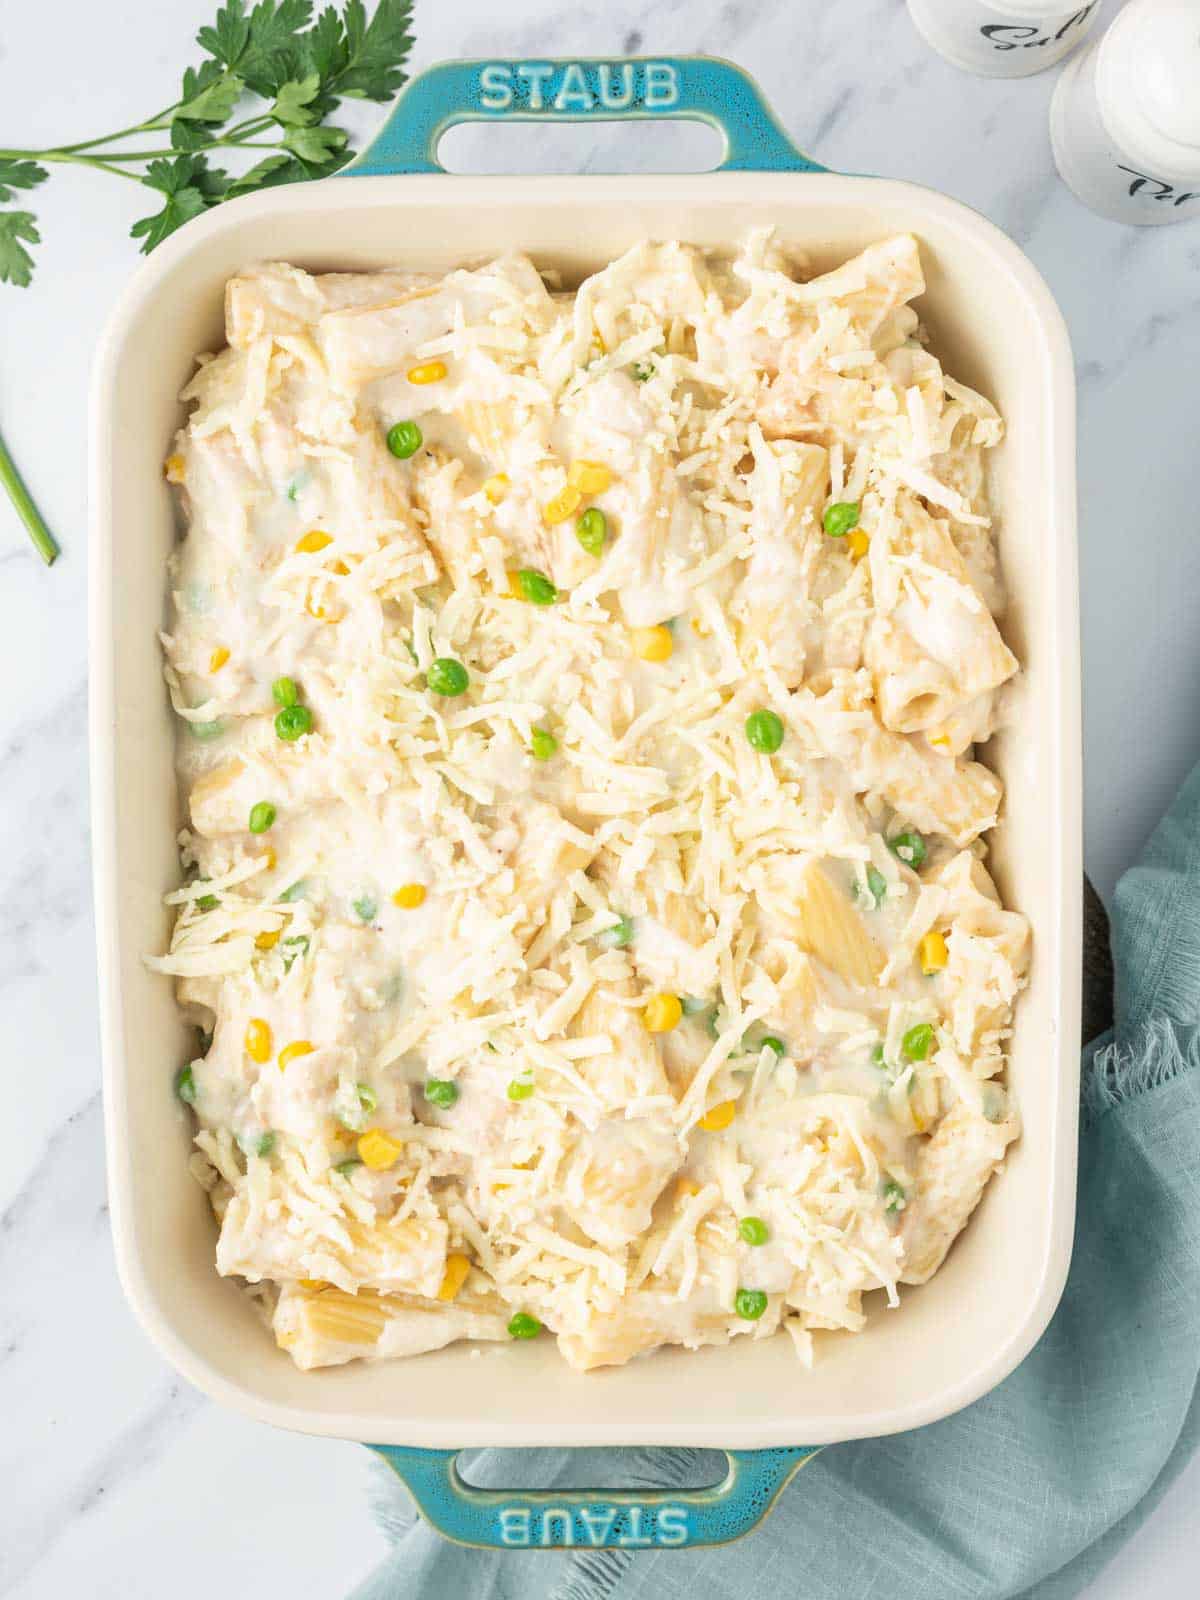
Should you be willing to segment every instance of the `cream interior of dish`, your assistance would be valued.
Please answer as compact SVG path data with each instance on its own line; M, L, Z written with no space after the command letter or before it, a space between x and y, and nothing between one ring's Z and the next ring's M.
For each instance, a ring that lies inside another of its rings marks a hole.
M982 860L1002 786L971 752L993 729L999 689L1018 667L993 621L1000 599L983 459L1003 431L992 405L942 372L908 303L924 289L917 242L896 236L817 278L760 232L724 258L677 243L642 243L569 294L520 256L431 280L403 272L313 276L283 264L255 267L227 285L227 349L201 360L166 475L179 486L188 528L171 561L167 678L180 725L183 881L168 956L153 959L207 1038L179 1083L199 1122L192 1165L218 1218L217 1269L255 1287L279 1342L303 1368L551 1330L574 1368L618 1363L667 1342L692 1347L787 1331L809 1361L814 1330L861 1328L864 1292L924 1281L937 1269L1019 1129L1001 1080L1010 1009L1027 961L1027 923L1002 907ZM387 437L397 423L416 423L421 445L397 457Z

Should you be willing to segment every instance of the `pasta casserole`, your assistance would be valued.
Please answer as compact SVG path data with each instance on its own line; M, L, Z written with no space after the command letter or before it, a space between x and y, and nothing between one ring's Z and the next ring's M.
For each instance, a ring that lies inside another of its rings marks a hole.
M282 263L253 266L226 286L226 349L201 359L166 475L178 487L188 526L171 559L166 675L179 726L183 874L168 954L154 957L204 1041L175 1082L198 1122L192 1165L218 1221L216 1269L249 1285L282 1348L303 1368L553 1333L572 1368L600 1368L671 1343L691 1348L786 1331L807 1363L818 1330L860 1330L871 1290L882 1307L935 1273L1019 1130L1003 1077L1012 1006L1028 965L1027 922L1002 906L984 861L1002 785L972 753L992 732L1017 663L996 625L1003 598L986 491L985 455L1003 436L999 414L931 355L911 302L925 289L917 241L898 235L817 276L763 230L729 253L644 241L570 291L520 255L436 277L398 271L313 275Z

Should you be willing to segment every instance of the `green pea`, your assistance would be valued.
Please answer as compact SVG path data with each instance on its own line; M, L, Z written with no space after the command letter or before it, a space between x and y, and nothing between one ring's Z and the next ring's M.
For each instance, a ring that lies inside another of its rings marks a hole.
M432 1104L442 1109L449 1109L455 1104L459 1096L458 1084L450 1080L429 1079L424 1086L424 1093L427 1100Z
M1005 1120L1009 1113L1009 1105L1007 1093L1002 1086L994 1083L988 1083L983 1087L981 1108L984 1118L990 1123L998 1123Z
M872 897L877 908L886 897L887 889L887 882L883 875L873 865L869 865L866 870L866 882L868 891Z
M313 716L308 707L298 704L282 708L277 714L275 720L275 730L280 741L293 742L310 733L313 726Z
M856 502L836 502L827 507L823 516L823 528L830 537L843 537L858 526L861 506Z
M310 942L308 935L301 935L285 939L281 942L285 946L292 947L283 956L285 973L290 972L292 966L297 959L307 954Z
M451 698L458 696L465 692L469 684L469 673L462 663L453 658L436 658L429 666L426 676L427 686L432 692L444 697Z
M269 1131L258 1137L253 1146L254 1153L260 1157L268 1157L274 1150L276 1142L275 1132Z
M926 859L927 849L923 837L915 831L903 831L887 841L888 847L899 859L914 870L919 869Z
M188 725L192 737L200 741L210 741L220 736L224 730L224 724L219 720L203 722L190 721Z
M272 696L278 707L285 708L295 706L299 700L299 690L294 678L282 676L273 681L271 688Z
M759 1036L752 1030L743 1036L740 1042L742 1051L758 1057L764 1047L770 1049L779 1059L787 1052L783 1042L778 1036L767 1035Z
M745 736L752 748L762 753L773 754L780 749L784 736L784 728L781 718L772 710L758 710L747 717L745 724Z
M934 1031L931 1023L920 1023L907 1030L902 1039L902 1052L909 1061L921 1061L927 1059L934 1037Z
M363 1110L369 1114L375 1113L378 1105L377 1095L368 1083L358 1082L355 1087L357 1099Z
M394 457L404 460L412 457L423 443L423 435L421 429L415 422L407 420L396 423L388 431L386 437L387 447Z
M515 1339L532 1339L540 1333L542 1326L540 1320L530 1314L523 1312L517 1312L510 1320L507 1325L507 1330L510 1336Z
M530 1098L534 1092L534 1084L531 1078L514 1078L507 1084L507 1097L514 1101L520 1101Z
M874 1065L882 1067L884 1064L884 1047L882 1043L877 1043L873 1048L871 1054L871 1060Z
M541 606L552 605L558 598L558 590L550 579L536 569L519 569L515 575L517 588L524 599L533 604Z
M260 834L270 829L276 820L277 814L275 806L271 803L266 801L259 801L251 809L249 817L249 831L254 834Z
M575 529L578 542L585 551L593 556L599 556L603 548L607 533L607 520L603 511L596 507L590 507L581 514L577 520Z
M769 1239L769 1230L767 1225L762 1219L755 1216L745 1216L739 1220L738 1231L741 1239L749 1245L754 1246L763 1246Z
M604 948L613 949L622 949L627 947L632 940L634 931L632 920L621 913L617 923L596 935L596 942Z
M198 1092L192 1065L185 1065L178 1073L175 1080L175 1091L179 1099L189 1105L194 1105L196 1101Z
M356 1157L351 1157L343 1160L336 1164L333 1169L335 1172L344 1177L348 1176L350 1172L363 1164L360 1158Z
M305 897L308 886L306 878L295 881L281 892L278 897L279 901L285 903L293 903ZM285 943L291 942L285 939Z
M888 1180L885 1184L883 1190L884 1207L886 1214L897 1215L906 1205L906 1191L900 1184L893 1180Z
M361 921L368 923L373 922L377 914L378 908L376 900L367 893L352 902L352 908Z
M558 751L558 741L554 735L544 728L536 727L531 731L530 752L534 759L540 761L549 761Z
M207 894L198 898L195 902L196 908L203 912L208 912L217 908L220 904L220 899L215 895Z
M768 1297L765 1291L742 1288L736 1292L734 1306L737 1315L744 1320L755 1321L761 1318L767 1307Z

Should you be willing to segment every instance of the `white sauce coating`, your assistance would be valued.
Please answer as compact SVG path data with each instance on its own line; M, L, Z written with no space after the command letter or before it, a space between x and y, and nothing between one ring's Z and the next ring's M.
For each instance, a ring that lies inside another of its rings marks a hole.
M314 277L278 263L250 270L227 286L227 350L202 359L166 476L181 487L188 529L172 559L167 678L179 718L185 880L169 955L153 959L211 1041L181 1079L200 1123L194 1169L219 1217L218 1269L256 1285L280 1343L302 1367L420 1352L460 1338L503 1338L514 1311L553 1329L566 1360L587 1370L672 1342L693 1346L787 1328L808 1360L812 1330L863 1326L863 1294L933 1273L1019 1129L998 1075L1029 942L1024 918L1003 909L981 860L1002 788L970 752L991 734L1001 688L1018 668L992 617L1001 600L982 461L1003 430L990 403L942 374L907 303L924 290L916 241L898 235L816 279L761 232L726 259L677 243L640 245L567 294L518 256L435 280L398 272ZM430 687L447 658L466 669L466 691L446 697ZM394 423L416 423L421 446L398 458L386 441ZM605 518L603 547L586 549L575 523L592 508Z

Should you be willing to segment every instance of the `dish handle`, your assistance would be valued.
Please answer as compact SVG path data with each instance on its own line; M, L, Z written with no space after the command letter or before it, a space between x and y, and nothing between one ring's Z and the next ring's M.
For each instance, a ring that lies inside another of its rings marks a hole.
M685 1548L730 1543L751 1531L772 1508L781 1491L820 1447L799 1447L725 1452L728 1470L722 1482L700 1489L630 1490L608 1489L500 1490L478 1488L466 1482L457 1471L457 1451L371 1445L404 1481L424 1518L447 1539L468 1546L496 1549L622 1548L626 1549Z
M754 171L821 172L826 170L799 151L779 124L754 79L736 64L710 56L445 61L426 70L408 82L374 141L338 175L365 176L444 172L436 157L439 143L447 129L464 122L584 122L698 120L713 126L724 139L725 154L716 171Z

